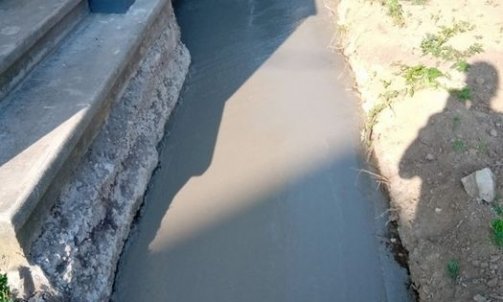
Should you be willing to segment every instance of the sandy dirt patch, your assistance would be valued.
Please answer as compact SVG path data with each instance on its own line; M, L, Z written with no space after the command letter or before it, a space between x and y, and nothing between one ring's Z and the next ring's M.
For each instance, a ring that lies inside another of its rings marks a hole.
M392 207L399 225L400 236L409 254L411 277L422 301L503 301L503 250L498 239L497 221L501 220L503 196L503 96L501 92L503 61L503 2L475 0L455 1L340 0L337 7L338 43L351 65L367 116L367 127L362 133L362 139L371 147L381 173L387 179ZM495 200L489 203L470 197L462 187L461 178L475 171L487 167L495 173L497 187Z

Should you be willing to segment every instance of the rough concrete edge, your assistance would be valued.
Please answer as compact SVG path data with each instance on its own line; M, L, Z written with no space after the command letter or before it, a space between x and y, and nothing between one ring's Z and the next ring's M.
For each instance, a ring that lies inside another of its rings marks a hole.
M0 268L10 269L23 261L20 256L30 245L33 238L37 236L40 230L40 225L36 223L46 215L49 208L54 205L55 194L61 189L61 185L86 151L98 132L109 113L112 102L123 94L125 86L136 70L149 45L156 39L172 13L171 2L167 0L140 0L132 8L127 17L132 30L129 34L127 44L122 53L122 58L115 70L100 87L96 89L90 106L61 147L57 154L53 154L51 161L44 169L39 176L29 179L31 183L20 192L18 198L19 207L11 210L10 217L0 217L0 220L8 219L7 225L12 223L14 230L0 227L0 233L4 232L9 237L15 239L7 241L3 246L2 255L7 255L6 265L0 264ZM76 31L69 36L70 42L75 42L86 28L90 22L100 22L104 19L114 19L114 15L98 15L97 19L90 16ZM14 96L8 102L15 100Z
M34 179L29 179L28 184L19 193L16 200L17 208L10 208L11 222L14 226L16 233L24 226L50 186L54 184L54 179L65 165L71 165L68 160L79 143L86 151L89 144L82 144L82 140L92 141L109 113L112 102L122 94L127 83L137 68L140 60L145 55L146 47L156 38L152 37L160 32L160 28L166 25L165 16L161 14L166 11L166 5L171 5L169 0L139 0L131 10L133 11L128 18L131 32L127 38L127 44L123 47L124 51L119 54L122 58L100 87L97 87L92 96L93 100L86 109L84 114L65 141L56 155L51 158L50 163L43 167L44 171ZM82 24L83 26L77 29L71 38L73 41L78 40L82 30L90 24ZM102 20L91 19L86 22L102 22ZM141 7L147 3L148 8ZM108 19L113 17L106 15ZM7 101L12 102L15 98Z
M158 157L156 147L163 135L164 126L176 102L190 63L188 52L180 41L178 28L173 14L173 21L148 51L133 79L129 83L124 95L113 107L110 117L80 164L75 170L72 180L65 185L57 202L44 224L42 234L36 239L28 257L30 267L20 267L11 280L18 292L28 298L35 291L34 301L70 300L75 301L106 301L110 294L117 262L132 221L141 203L151 175L157 164Z

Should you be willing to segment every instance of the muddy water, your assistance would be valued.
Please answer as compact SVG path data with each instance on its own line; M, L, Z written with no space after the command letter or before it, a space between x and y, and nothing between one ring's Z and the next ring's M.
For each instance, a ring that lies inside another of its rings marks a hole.
M384 209L384 203L371 182L363 180L358 171L362 166L358 149L358 112L355 97L350 91L351 83L343 59L329 50L332 29L326 8L314 0L177 0L175 4L183 39L192 54L193 63L178 108L171 119L161 146L160 168L153 177L141 216L121 260L116 281L114 301L213 301L217 302L346 301L407 301L406 273L393 261L380 239L384 232L382 220L376 218Z

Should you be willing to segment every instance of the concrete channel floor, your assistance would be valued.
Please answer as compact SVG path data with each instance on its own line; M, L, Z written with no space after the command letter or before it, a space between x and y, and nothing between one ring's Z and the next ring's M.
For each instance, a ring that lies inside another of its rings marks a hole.
M183 38L191 53L193 61L178 108L171 119L161 146L160 166L153 177L142 212L121 259L112 300L117 301L235 302L354 301L408 301L406 271L398 267L379 239L385 230L376 218L383 209L383 200L371 182L360 181L361 158L358 145L358 104L351 90L350 71L345 67L343 59L329 49L333 28L327 10L319 0L177 0L175 7Z

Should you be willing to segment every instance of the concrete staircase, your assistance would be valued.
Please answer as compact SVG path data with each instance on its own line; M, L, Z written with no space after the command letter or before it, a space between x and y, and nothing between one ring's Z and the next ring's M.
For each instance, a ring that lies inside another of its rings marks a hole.
M124 14L102 14L90 12L87 0L2 0L0 4L0 243L0 256L13 257L27 250L33 237L38 234L41 220L53 204L60 187L85 152L108 115L112 102L120 97L129 79L135 71L144 51L156 30L163 25L162 15L168 0L137 0Z

